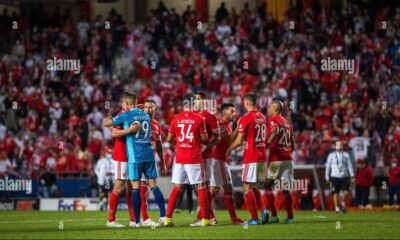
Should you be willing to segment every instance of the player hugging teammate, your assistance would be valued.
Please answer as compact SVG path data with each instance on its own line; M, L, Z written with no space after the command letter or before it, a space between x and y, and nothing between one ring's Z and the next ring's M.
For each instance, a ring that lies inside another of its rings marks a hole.
M163 159L161 140L161 126L154 120L155 102L151 100L145 101L144 112L137 108L136 95L129 93L124 93L122 97L122 111L115 118L104 120L104 126L114 126L113 135L119 141L126 141L127 164L116 163L116 183L110 199L108 227L120 227L124 225L115 222L115 213L119 195L123 186L127 181L127 198L131 220L130 226L134 227L155 225L168 227L173 226L172 215L183 184L192 184L197 191L200 210L195 223L189 226L203 226L216 225L217 221L212 209L212 202L221 187L224 191L224 202L231 218L232 224L243 224L254 225L280 222L275 207L275 200L272 191L272 187L275 180L282 180L291 181L293 177L292 159L291 155L294 146L292 125L281 115L283 108L283 103L277 100L271 103L268 110L269 120L257 109L257 98L255 93L245 94L243 102L247 113L239 119L237 129L233 132L230 123L235 118L235 106L227 102L221 106L220 119L215 115L205 108L206 95L203 91L193 94L187 94L182 101L183 112L175 115L170 124L167 141L175 141L176 149L176 158L172 173L172 180L173 186L168 201L168 207L165 213L164 199L156 183L158 172L154 158L156 151L161 160L162 172L167 172ZM237 217L233 201L233 190L231 174L229 168L230 152L244 144L242 177L245 202L251 216L250 220L245 222ZM150 187L160 208L160 219L156 224L147 215L146 199L147 183ZM291 194L287 189L284 191L286 207L288 215L284 223L294 223ZM265 186L264 202L257 184ZM142 208L143 221L140 225L140 212ZM261 209L261 222L258 216L257 209ZM130 182L125 178L121 180L121 170ZM269 159L267 165L267 148L269 148ZM267 205L271 212L271 216L267 209ZM132 196L129 202L131 188Z

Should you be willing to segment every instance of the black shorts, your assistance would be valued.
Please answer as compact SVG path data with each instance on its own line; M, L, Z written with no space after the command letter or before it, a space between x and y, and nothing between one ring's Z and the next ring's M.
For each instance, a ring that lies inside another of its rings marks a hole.
M349 177L341 178L331 177L331 181L333 190L335 193L339 193L341 191L350 190L350 179Z

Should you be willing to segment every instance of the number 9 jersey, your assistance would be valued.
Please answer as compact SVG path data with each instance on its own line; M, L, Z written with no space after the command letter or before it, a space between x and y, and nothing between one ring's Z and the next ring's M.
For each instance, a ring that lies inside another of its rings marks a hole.
M277 136L274 141L270 145L269 160L268 162L284 161L288 160L292 160L293 142L293 129L291 125L285 118L278 114L278 115L268 118L268 135L269 137L273 129L277 127Z
M129 111L124 112L118 115L111 120L114 126L122 125L125 130L130 127L132 123L136 123L141 125L141 129L136 133L126 135L126 144L128 161L130 164L134 163L153 162L155 161L154 152L151 141L151 120L148 114L138 108L134 108Z
M238 133L244 134L244 145L243 163L266 162L266 143L267 135L266 118L261 112L255 111L250 111L239 119L238 126Z

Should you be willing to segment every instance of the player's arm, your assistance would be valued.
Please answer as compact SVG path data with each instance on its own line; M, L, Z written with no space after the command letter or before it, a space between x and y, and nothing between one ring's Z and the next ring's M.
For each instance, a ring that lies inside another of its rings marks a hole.
M294 146L295 143L294 140L294 135L292 130L291 138L291 142L292 152L293 152L295 148L295 144Z
M226 142L229 142L230 145L236 138L238 134L238 129L237 127L229 137L229 141Z
M105 118L103 121L103 127L110 127L114 124L112 124L112 119L110 118Z
M238 134L234 141L232 142L227 150L226 156L227 155L229 155L231 151L235 149L241 145L242 145L244 140L244 135L245 137L244 133L238 133Z
M167 173L167 167L165 163L163 149L161 140L161 136L160 135L160 139L157 140L155 144L157 155L158 155L160 159L161 169L162 174L166 175Z
M325 178L328 183L330 180L330 171L332 159L332 154L329 154L328 157L325 169Z
M274 142L278 135L278 128L276 125L271 131L271 133L267 141L266 147L268 148L272 143L273 142Z
M213 139L208 143L204 145L204 147L203 151L207 150L208 149L213 148L221 139L220 130L219 128L214 130L213 129L212 136L213 134Z
M119 129L113 128L112 131L112 136L113 138L117 138L125 136L129 134L138 132L140 130L141 126L140 124L134 123L135 124L131 124L131 126L129 128L125 129Z

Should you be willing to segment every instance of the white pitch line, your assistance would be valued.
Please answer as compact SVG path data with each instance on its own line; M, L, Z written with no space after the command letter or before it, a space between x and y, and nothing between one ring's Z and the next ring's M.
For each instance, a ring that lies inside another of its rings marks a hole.
M296 217L294 218L307 219L312 219L316 218L321 219L325 219L328 217L324 216L312 215L314 216L306 216L300 217Z
M84 219L62 219L44 220L29 220L11 221L0 221L0 224L5 223L37 223L54 222L71 222L96 221L106 221L106 219L88 218ZM118 218L121 220L128 220L128 218Z

